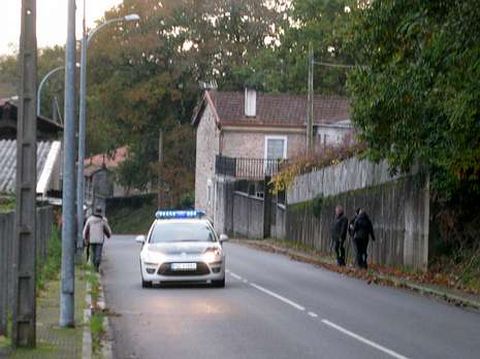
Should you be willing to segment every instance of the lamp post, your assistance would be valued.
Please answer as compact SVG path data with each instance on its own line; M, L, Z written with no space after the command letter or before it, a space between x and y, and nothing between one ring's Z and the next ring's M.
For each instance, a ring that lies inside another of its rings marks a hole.
M37 94L37 116L41 116L41 93L43 89L43 87L48 79L56 73L61 71L65 69L65 66L60 66L56 68L55 68L47 73L43 78L40 83L38 87ZM78 68L80 67L80 63L76 63L76 67Z
M94 35L103 28L111 24L119 22L139 21L141 17L137 14L130 14L119 18L111 19L101 24L87 33L85 21L85 1L84 3L83 35L81 45L80 91L79 110L79 123L78 146L77 188L77 246L77 250L81 250L83 247L83 242L82 233L84 218L84 211L83 207L84 203L84 170L85 148L86 126L86 97L87 75L87 49Z
M65 69L65 67L64 66L60 66L56 68L47 73L41 81L38 88L37 93L37 116L41 116L41 92L45 83L48 79L49 77L58 72Z

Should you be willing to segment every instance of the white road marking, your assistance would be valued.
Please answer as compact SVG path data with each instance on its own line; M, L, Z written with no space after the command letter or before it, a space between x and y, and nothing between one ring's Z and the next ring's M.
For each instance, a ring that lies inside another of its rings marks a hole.
M308 315L313 318L317 318L318 316L316 313L312 312L308 312Z
M359 341L370 346L387 354L395 358L400 359L408 359L408 358L396 352L374 342L361 336L350 331L340 326L325 319L322 319L321 322Z
M297 303L286 298L261 286L254 283L250 283L251 286L281 301L292 306L293 307L301 311L305 311L305 308Z
M246 279L243 280L244 283L248 283L248 280Z
M240 280L244 279L240 276L232 272L228 273L233 277L239 280Z

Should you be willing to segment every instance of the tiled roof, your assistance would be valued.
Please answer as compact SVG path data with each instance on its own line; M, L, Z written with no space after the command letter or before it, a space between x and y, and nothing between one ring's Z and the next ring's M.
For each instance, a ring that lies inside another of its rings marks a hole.
M307 115L307 95L276 94L267 94L257 93L256 104L256 116L252 118L245 117L244 93L240 92L232 92L210 91L205 93L214 105L221 125L251 125L305 127ZM318 124L327 123L334 123L346 120L350 118L349 111L349 103L347 98L339 96L314 95L314 123Z
M89 176L98 170L104 167L108 169L113 169L117 167L122 162L127 158L128 154L128 150L127 146L123 146L116 149L112 155L104 154L98 154L94 156L87 158L84 163L85 168L84 175Z
M0 192L8 192L13 193L15 191L16 181L15 183L16 175L16 153L17 147L16 140L0 140ZM39 181L47 160L47 158L53 145L60 143L57 141L43 141L37 143L37 181Z

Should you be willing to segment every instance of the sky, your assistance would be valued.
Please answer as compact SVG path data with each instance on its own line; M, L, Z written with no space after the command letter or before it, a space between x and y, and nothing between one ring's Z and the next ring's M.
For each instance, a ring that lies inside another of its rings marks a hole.
M38 48L43 47L57 45L64 45L66 40L67 18L67 0L37 0L37 38ZM16 51L19 45L21 0L1 0L0 21L2 25L0 32L0 55L10 54ZM122 0L86 0L87 6L87 26L91 27L97 19L101 18L105 11L116 5L122 3ZM77 38L80 38L81 30L81 22L83 11L83 0L77 0Z

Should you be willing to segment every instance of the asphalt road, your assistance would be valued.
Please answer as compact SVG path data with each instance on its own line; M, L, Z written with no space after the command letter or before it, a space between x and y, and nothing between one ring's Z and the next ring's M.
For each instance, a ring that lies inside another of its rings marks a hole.
M226 244L228 273L226 289L216 289L203 286L182 286L141 289L138 256L140 248L132 236L114 236L106 245L103 267L105 292L108 307L118 315L111 318L114 339L114 358L170 359L203 358L433 358L480 358L480 313L458 308L402 290L372 285L306 264L292 261L283 256L264 252L233 244Z

